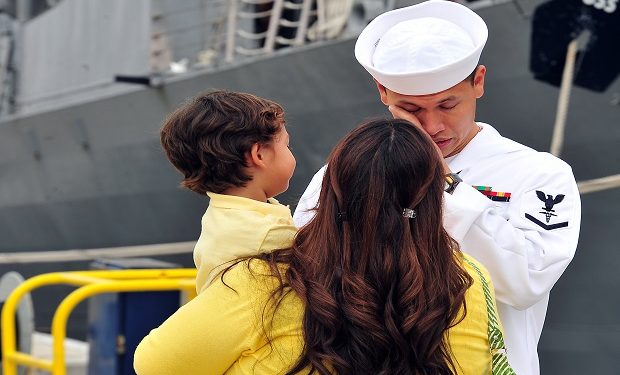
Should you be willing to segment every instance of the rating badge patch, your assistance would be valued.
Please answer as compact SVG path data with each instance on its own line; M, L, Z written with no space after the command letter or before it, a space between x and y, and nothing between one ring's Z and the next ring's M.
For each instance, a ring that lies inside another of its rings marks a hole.
M572 204L564 193L540 190L533 190L525 194L523 203L524 217L539 226L546 230L550 230L568 227L570 215L572 211Z

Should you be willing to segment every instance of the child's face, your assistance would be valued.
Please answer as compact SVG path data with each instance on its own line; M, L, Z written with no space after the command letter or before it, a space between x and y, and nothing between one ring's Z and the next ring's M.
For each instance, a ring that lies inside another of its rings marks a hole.
M266 193L268 197L273 197L287 190L296 165L296 161L289 147L289 136L284 125L274 137L272 144L268 146L274 152L271 152L268 160L268 170L269 178L267 182Z

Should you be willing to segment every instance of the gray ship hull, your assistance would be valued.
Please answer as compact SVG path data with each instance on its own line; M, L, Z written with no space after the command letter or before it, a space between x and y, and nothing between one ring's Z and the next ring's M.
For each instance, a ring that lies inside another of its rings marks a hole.
M167 80L161 88L135 87L123 94L35 115L10 119L0 124L0 251L8 252L110 247L196 240L200 231L200 218L207 204L207 199L178 188L180 178L161 153L158 141L158 129L166 114L187 98L207 89L218 88L251 92L280 102L286 108L292 147L299 163L289 190L278 199L293 206L314 173L323 163L329 151L342 135L366 117L389 115L379 101L373 82L353 58L354 39L296 49L221 70L198 72ZM539 348L543 374L617 373L620 364L620 303L611 294L620 284L620 257L615 233L620 227L620 189L584 194L581 238L575 259L552 291L547 320ZM530 23L511 2L478 11L488 24L491 34L481 60L488 68L485 95L478 105L477 120L492 124L504 135L539 150L549 150L559 89L534 80L528 68ZM578 88L573 89L562 158L571 165L578 180L585 180L619 173L620 107L613 102L620 91L620 83L616 81L605 93L596 93ZM64 264L1 265L0 273L15 268L27 276L46 271L83 268L87 263ZM190 254L166 258L192 267Z

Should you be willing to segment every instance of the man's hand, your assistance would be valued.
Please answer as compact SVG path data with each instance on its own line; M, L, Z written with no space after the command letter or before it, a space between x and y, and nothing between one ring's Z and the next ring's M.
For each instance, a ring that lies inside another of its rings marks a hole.
M432 139L424 129L420 122L415 115L399 106L395 105L389 105L388 109L394 118L406 120L410 122L415 126L422 131L422 133L427 135L429 139L435 147L440 158L443 168L445 174L452 173L446 162L440 148Z

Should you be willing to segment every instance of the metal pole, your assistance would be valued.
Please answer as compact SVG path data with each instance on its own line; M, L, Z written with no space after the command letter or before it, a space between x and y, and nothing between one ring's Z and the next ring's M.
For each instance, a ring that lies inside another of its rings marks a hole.
M283 6L283 0L274 0L271 12L270 20L266 37L265 42L264 50L267 54L273 51L275 47L275 41L277 34L279 30L280 22Z
M227 33L226 38L226 45L225 62L232 62L234 58L235 48L235 43L237 23L237 0L229 0L228 11Z
M620 187L620 174L589 180L583 181L578 182L577 184L580 194L583 194L612 189Z
M20 23L22 23L29 20L31 16L32 8L32 0L18 0L17 3L17 7L16 11L17 19Z
M312 0L304 0L303 3L302 9L300 13L299 24L296 34L294 45L300 46L304 44L308 27L310 11Z
M578 43L576 38L569 43L563 73L559 96L553 133L550 150L551 154L558 156L560 155L564 140L564 133L570 95L574 73L574 68L577 51Z

